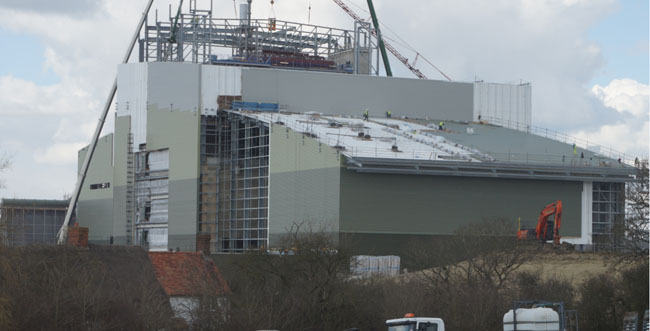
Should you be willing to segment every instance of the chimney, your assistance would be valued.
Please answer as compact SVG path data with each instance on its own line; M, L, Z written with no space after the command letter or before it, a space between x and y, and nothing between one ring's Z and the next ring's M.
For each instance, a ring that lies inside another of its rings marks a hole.
M81 248L88 248L88 237L89 229L86 227L79 227L78 222L75 222L74 226L69 229L68 236L68 243L76 247Z
M211 237L210 234L203 234L199 233L201 234L197 234L196 241L196 250L201 252L205 255L209 255L210 253L210 241Z

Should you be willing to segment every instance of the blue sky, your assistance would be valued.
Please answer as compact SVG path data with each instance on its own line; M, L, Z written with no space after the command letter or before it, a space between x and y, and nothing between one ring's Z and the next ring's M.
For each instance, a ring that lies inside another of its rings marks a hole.
M648 45L649 33L649 0L623 0L614 13L608 15L600 22L595 25L589 32L589 38L597 42L601 47L606 64L604 69L593 79L593 84L605 85L615 78L626 77L645 84L649 83Z
M605 65L592 80L592 84L607 85L611 80L622 77L630 78L645 84L649 83L648 45L649 35L649 1L637 0L622 0L615 11L596 24L588 31L588 38L598 43L600 47L605 61ZM36 36L0 28L0 38L6 45L12 45L13 52L0 52L0 75L10 75L32 81L40 85L48 85L58 83L61 79L50 69L45 68L45 48L43 44Z
M45 64L45 48L38 38L29 34L12 31L6 29L0 28L0 39L7 45L11 45L11 51L4 51L0 52L0 76L8 75L32 81L40 85L49 85L58 83L61 79L50 69L44 68Z

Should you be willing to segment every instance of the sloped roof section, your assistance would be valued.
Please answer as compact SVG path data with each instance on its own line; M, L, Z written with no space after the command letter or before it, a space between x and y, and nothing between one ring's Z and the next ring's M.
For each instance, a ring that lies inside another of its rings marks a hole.
M201 252L149 252L149 258L154 269L157 278L167 295L172 296L195 296L203 294L214 295L226 295L231 294L231 291L214 262L204 258Z
M252 111L229 111L235 114L252 118L273 125L280 125L305 135L340 151L347 161L347 168L360 172L496 177L559 180L624 182L632 180L636 169L622 160L611 159L610 149L592 145L589 149L574 145L576 141L564 136L540 134L539 128L535 133L491 124L487 121L475 122L442 122L428 119L372 117L367 120L348 116L336 116L313 113L272 113Z
M46 208L58 209L67 209L69 202L69 200L54 200L32 199L12 199L4 198L0 200L0 206L9 207L22 207L43 208L48 207Z
M273 123L283 125L297 132L305 133L324 144L339 149L344 156L351 157L365 157L410 160L433 160L443 162L449 161L480 162L493 159L479 151L448 140L439 135L435 125L428 126L398 119L372 118L367 121L358 118L339 116L331 116L309 113L302 114L286 113L235 112L268 123Z

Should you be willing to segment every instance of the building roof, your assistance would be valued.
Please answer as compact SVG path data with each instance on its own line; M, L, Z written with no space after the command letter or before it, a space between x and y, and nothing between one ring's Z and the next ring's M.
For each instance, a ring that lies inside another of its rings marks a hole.
M622 168L628 165L617 162L618 154L605 153L605 148L594 144L588 147L583 144L577 144L575 155L573 148L574 138L557 133L551 130L546 131L535 127L535 131L519 130L493 124L487 121L465 123L455 122L445 122L446 130L437 134L451 141L480 150L490 155L496 161L504 162L567 165L573 164L582 166ZM420 123L431 123L436 121L414 120Z
M172 296L194 296L207 293L210 294L223 295L231 293L229 288L216 265L212 261L205 259L201 252L149 252L149 257L157 278L167 295Z
M342 154L351 157L370 157L412 160L426 160L479 162L492 159L475 149L471 149L442 137L436 128L397 119L391 119L371 118L369 122L359 118L336 116L328 116L316 114L306 114L245 112L246 116L253 117L265 122L284 125L298 132L306 133L323 143L341 150Z
M67 208L69 204L69 200L53 200L31 199L10 199L4 198L0 200L0 207L21 207L44 208Z
M360 118L316 114L276 113L242 111L237 113L268 123L285 126L294 131L303 133L341 151L348 161L348 168L358 171L391 173L432 174L436 175L449 174L467 176L555 179L610 181L630 181L635 168L591 149L576 147L574 152L573 143L564 135L565 142L524 131L491 124L487 122L445 122L443 131L438 129L439 120L421 119L371 117L367 122ZM561 138L555 134L553 138Z

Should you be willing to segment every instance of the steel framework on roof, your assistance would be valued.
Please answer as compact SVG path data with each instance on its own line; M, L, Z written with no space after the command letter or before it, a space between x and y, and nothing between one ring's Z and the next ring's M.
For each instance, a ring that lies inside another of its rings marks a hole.
M249 62L261 61L263 52L268 51L273 52L298 53L311 56L326 57L339 52L346 51L354 51L355 63L362 57L367 57L371 73L378 74L378 62L377 39L371 34L372 28L369 22L355 22L355 30L349 30L280 20L272 19L244 19L214 18L211 10L201 10L191 7L189 13L181 13L176 24L171 12L168 20L159 20L157 11L153 25L147 24L144 29L144 36L139 40L140 62L162 61L204 63L210 63L218 49L230 49L232 57L243 59ZM372 60L373 52L376 57L374 65Z

